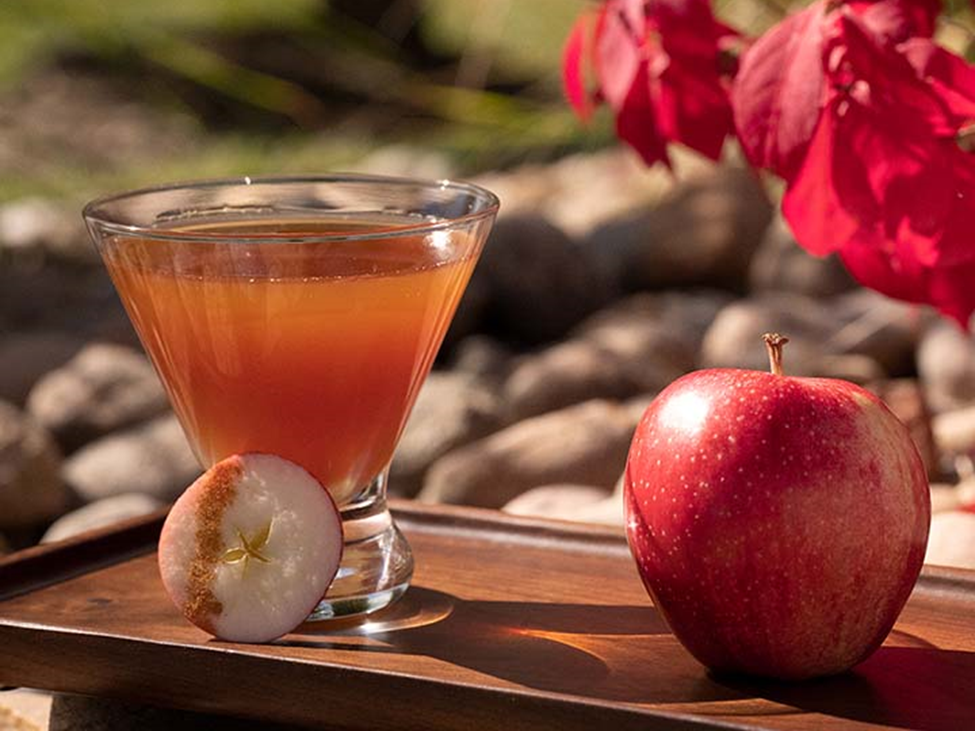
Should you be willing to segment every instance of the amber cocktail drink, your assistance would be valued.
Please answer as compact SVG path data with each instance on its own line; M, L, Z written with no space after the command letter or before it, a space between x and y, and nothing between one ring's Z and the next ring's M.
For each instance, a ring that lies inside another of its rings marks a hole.
M143 344L161 376L175 410L203 466L232 454L255 451L277 454L302 465L320 480L342 509L347 546L343 568L316 615L324 617L375 610L396 598L407 586L412 566L408 545L396 529L385 506L385 473L414 401L435 356L475 264L497 206L493 196L472 186L382 179L348 178L255 181L247 185L216 183L139 192L91 204L85 212L104 261ZM191 198L178 206L180 193ZM199 206L200 194L212 199Z

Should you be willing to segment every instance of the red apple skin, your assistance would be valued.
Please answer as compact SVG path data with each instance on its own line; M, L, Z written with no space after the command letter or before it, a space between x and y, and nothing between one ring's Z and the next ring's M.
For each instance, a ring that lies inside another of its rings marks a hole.
M798 378L753 371L717 369L694 372L675 381L649 405L636 431L628 457L624 488L627 532L630 548L649 594L679 640L700 662L718 672L734 672L794 680L843 672L866 658L884 641L911 592L923 563L930 521L930 494L922 461L906 429L878 398L852 383L830 379Z

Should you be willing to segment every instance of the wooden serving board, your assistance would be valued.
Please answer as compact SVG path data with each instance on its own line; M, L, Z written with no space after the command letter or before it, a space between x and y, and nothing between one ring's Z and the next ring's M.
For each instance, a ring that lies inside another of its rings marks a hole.
M975 573L927 569L888 642L871 659L844 676L797 685L712 676L682 649L648 601L621 535L614 530L505 517L491 511L420 507L400 502L395 512L416 553L415 584L401 602L363 624L308 625L274 644L253 646L215 641L182 620L164 595L156 570L154 548L162 516L47 547L29 550L0 561L0 684L29 686L251 718L337 729L582 729L762 728L767 729L903 728L937 731L975 729Z

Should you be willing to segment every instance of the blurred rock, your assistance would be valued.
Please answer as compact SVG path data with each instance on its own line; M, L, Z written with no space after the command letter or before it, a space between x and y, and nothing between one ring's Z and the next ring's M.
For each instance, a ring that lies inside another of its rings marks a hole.
M390 491L400 496L412 497L421 489L426 471L434 461L451 450L469 443L494 431L499 425L500 407L497 395L466 374L454 372L435 372L430 374L422 388L395 454L390 471Z
M629 413L631 418L635 424L639 422L648 407L656 397L657 393L646 393L635 396L629 399L623 404Z
M41 731L40 727L19 713L14 709L9 708L4 705L2 696L0 696L0 731Z
M9 333L0 334L0 399L19 405L24 404L32 387L50 370L59 367L71 359L84 346L84 340L76 335L59 331L39 331L35 332Z
M513 370L503 387L503 403L510 420L523 419L594 398L619 399L630 395L640 389L630 379L625 365L594 344L584 341L568 341L550 347L537 355L526 357Z
M296 731L295 727L263 721L259 723L251 720L122 702L113 698L98 698L76 695L60 695L55 695L51 709L49 731L174 731L255 731Z
M54 522L43 535L42 542L50 542L62 540L81 533L153 512L163 507L163 503L149 495L137 493L128 493L98 500L65 515Z
M0 311L10 330L33 331L38 329L64 331L81 336L88 336L92 328L99 328L102 318L123 316L123 312L105 268L98 262L81 263L57 259L29 257L25 260L10 257L0 268Z
M511 366L513 355L510 349L498 341L487 336L475 335L464 338L457 346L450 366L453 372L466 374L486 383L497 384L506 377Z
M499 508L530 488L567 482L611 489L623 469L635 423L626 407L606 401L595 400L519 422L481 440L447 454L436 462L429 470L419 498L426 502L441 502Z
M658 328L646 328L637 338L610 345L592 342L586 339L572 340L551 347L534 356L526 358L515 367L504 385L503 396L506 411L512 419L523 419L594 398L621 399L645 392L659 390L693 367L693 353L684 352L680 343Z
M501 509L512 514L576 522L617 526L622 528L624 521L622 491L608 493L603 489L590 486L568 485L553 485L533 488L519 496Z
M772 207L752 172L736 168L718 168L710 175L682 184L666 199L653 209L643 210L596 228L583 243L583 247L593 259L600 276L628 290L671 288L694 286L716 287L742 291L746 288L750 261L771 219Z
M955 567L975 570L975 513L970 510L956 509L932 515L931 524L925 560L925 564Z
M932 429L936 447L941 454L957 455L975 452L975 405L939 414L932 418Z
M937 320L927 328L920 342L917 352L917 368L927 396L933 410L939 412L957 409L975 402L975 340L970 333L962 331L956 324L943 320Z
M954 486L955 492L957 494L959 506L964 505L975 505L975 473L969 468L964 476L958 484ZM970 467L975 467L975 463L970 463Z
M531 163L478 176L475 181L497 194L503 202L502 208L505 213L537 213L544 216L572 236L584 236L598 226L635 210L646 210L668 195L674 186L674 174L659 164L649 169L635 153L620 144L594 152L584 152L566 156L553 162ZM689 180L713 174L713 164L696 153L678 148L672 149L674 162L681 180Z
M886 375L910 373L915 339L912 312L908 307L866 291L857 291L826 301L789 293L768 293L733 302L721 311L705 335L701 356L704 367L737 367L761 370L768 369L766 350L761 338L763 333L774 330L791 339L785 350L785 371L794 375L816 375L837 377L862 382Z
M850 381L855 383L862 384L884 378L886 374L878 362L869 356L858 354L846 354L844 355L823 355L817 366L819 374L825 376Z
M449 156L433 149L403 144L395 144L379 147L353 165L349 171L363 174L408 177L418 179L441 180L455 177L456 171Z
M61 458L51 437L36 421L10 404L0 401L0 530L34 527L49 521L64 512L69 503L70 496L59 474Z
M4 731L26 731L30 729L47 729L48 725L52 700L51 695L43 691L27 689L6 690L0 696L0 728ZM18 719L10 726L12 716ZM4 717L4 708L8 714Z
M605 499L609 494L605 487L594 487L590 485L543 485L524 492L502 508L504 512L514 515L530 515L558 520L566 520L562 516L568 514L575 514L582 508L594 505Z
M479 278L473 275L463 294L445 335L438 358L451 357L459 344L473 337L479 337L486 326L485 321L487 312L492 302L492 286L486 277ZM480 270L480 264L475 270L475 274Z
M28 252L50 253L91 260L97 259L97 254L90 244L81 218L73 208L44 198L30 197L11 201L0 206L0 250L6 249L16 255Z
M574 338L518 360L504 385L503 399L508 414L513 418L526 418L594 398L623 399L642 393L655 393L694 367L704 330L728 298L718 292L641 294L629 297L594 314L576 328Z
M932 514L950 511L960 507L962 503L960 492L955 485L938 483L931 483L930 486Z
M501 217L492 232L455 318L460 322L476 323L476 329L519 343L532 344L550 341L563 335L584 317L608 300L609 294L594 276L592 267L585 254L571 238L539 215L525 213Z
M790 338L784 352L785 372L795 375L823 375L825 368L822 362L827 353L825 345L831 332L838 325L826 306L817 300L800 295L781 293L770 293L735 301L719 312L703 339L701 358L703 367L735 367L759 370L768 370L768 358L762 335L772 330Z
M877 361L888 375L893 377L911 375L915 372L915 353L925 320L934 316L914 305L896 301L866 288L859 288L829 300L829 311L843 326L831 334L829 344L831 352L865 355Z
M137 427L102 438L82 448L65 462L63 472L66 481L86 503L125 493L137 492L151 496L163 502L172 501L190 484L201 471L175 416L167 415Z
M476 182L495 192L503 202L503 211L507 213L531 212L543 215L572 236L584 236L599 225L636 210L646 210L671 192L675 175L661 166L647 167L632 151L619 145L596 151L569 155L553 162L520 165L512 169L479 175ZM713 164L695 153L676 148L672 152L680 180L688 180L713 174Z
M28 411L53 434L62 448L69 452L99 437L159 415L168 409L168 402L161 384L148 360L140 353L124 346L92 342L66 364L43 377L32 390L28 399Z
M938 457L931 425L931 415L919 383L912 379L896 379L870 383L866 387L885 402L891 410L907 427L924 463L929 479L934 479L939 475Z
M716 290L692 290L688 291L666 291L655 293L640 293L621 299L593 314L580 324L576 331L587 339L611 348L623 348L641 340L643 335L648 332L663 331L675 342L680 342L682 354L695 353L700 349L705 332L717 315L733 298L727 293ZM683 355L680 364L684 363Z
M566 512L563 519L589 523L593 523L623 527L625 516L622 495L614 492L599 502L588 506L580 506L576 512Z
M807 252L797 244L788 226L780 214L776 214L752 259L749 274L751 292L778 291L789 292L817 297L831 296L856 288L857 284L849 274L837 256L817 257Z

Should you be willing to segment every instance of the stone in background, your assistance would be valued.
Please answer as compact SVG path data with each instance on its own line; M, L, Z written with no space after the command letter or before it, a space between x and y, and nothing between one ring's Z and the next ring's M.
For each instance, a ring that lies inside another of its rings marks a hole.
M451 341L471 332L486 332L523 345L549 342L562 336L581 319L609 300L613 293L608 283L593 276L594 268L585 250L559 228L536 213L501 215L492 231L460 305L450 332Z
M584 242L584 247L596 262L599 276L618 283L625 291L685 287L719 287L741 292L746 289L751 259L772 217L772 207L753 173L740 168L724 167L679 186L655 207L640 209L595 229Z
M921 317L914 308L866 290L855 291L827 299L782 292L768 292L732 302L718 314L704 338L700 363L704 367L729 367L768 370L768 361L761 334L772 331L788 335L789 341L785 356L786 374L836 377L863 383L889 376L910 375L913 369L913 355L922 327Z
M569 482L600 487L609 493L621 472L636 423L630 410L619 404L603 400L594 400L521 421L490 436L447 454L429 469L419 500L499 508L530 488L544 485Z
M917 353L917 366L919 375L924 384L927 397L933 409L938 413L963 408L975 402L975 340L970 333L965 332L954 323L943 321L932 322L920 342Z
M50 435L32 418L11 404L0 402L0 530L10 536L12 531L28 530L56 518L70 507L70 495L60 474L61 457Z
M110 435L89 444L74 454L64 463L63 478L82 501L89 502L125 493L139 492L162 502L171 502L200 474L200 467L189 446L175 416L167 414L134 428Z
M31 390L27 404L28 411L38 422L52 433L64 451L70 452L98 438L161 414L168 410L168 400L160 382L148 360L142 353L126 346L95 342L87 345L67 363L44 376Z
M395 455L390 472L390 491L400 496L413 497L420 491L427 469L439 458L451 450L467 444L491 433L500 425L501 415L500 403L497 393L470 375L457 371L432 373L422 388Z
M21 406L25 404L31 389L45 374L69 361L85 344L84 337L59 330L39 330L28 332L5 332L0 335L0 399Z
M391 490L397 494L480 504L573 519L622 523L618 484L633 427L652 395L689 369L710 366L768 368L761 333L779 328L793 340L786 352L787 373L843 376L877 388L909 426L938 485L933 490L941 510L965 505L964 472L975 451L975 344L970 336L920 310L857 288L835 260L814 258L799 249L749 171L713 167L692 156L680 157L677 183L660 170L646 170L625 150L605 150L482 177L505 198L503 214L448 338L439 366L422 392L391 471ZM125 512L126 494L139 490L144 507L173 499L199 470L136 343L109 280L76 222L45 220L60 204L23 200L0 210L0 397L32 413L6 419L30 420L44 465L15 494L27 506L57 498L20 528L0 529L15 547L37 539L54 518L72 508L76 528L91 516ZM376 155L369 166L441 163L391 149ZM63 464L52 444L70 455Z
M857 288L857 284L845 269L837 256L817 257L807 252L798 245L783 217L777 211L751 261L749 269L749 287L751 292L779 291L818 297L830 297Z
M151 513L162 508L164 503L149 495L138 493L125 493L97 500L64 515L55 521L47 530L40 542L45 543L63 540L87 531L107 526L119 522Z

